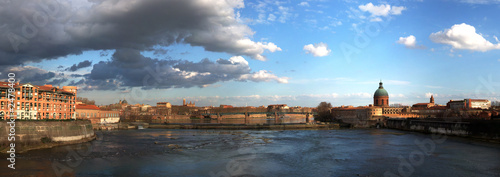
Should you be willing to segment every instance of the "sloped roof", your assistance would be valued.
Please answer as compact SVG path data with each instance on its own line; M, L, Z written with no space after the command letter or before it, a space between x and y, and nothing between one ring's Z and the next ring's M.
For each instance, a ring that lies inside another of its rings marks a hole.
M100 110L100 108L94 105L81 104L77 104L76 107L76 109L87 109Z

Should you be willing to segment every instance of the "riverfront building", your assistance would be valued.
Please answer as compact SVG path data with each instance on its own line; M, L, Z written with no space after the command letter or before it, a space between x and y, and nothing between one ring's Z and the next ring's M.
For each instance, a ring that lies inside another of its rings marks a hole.
M373 105L375 106L388 107L389 105L389 96L388 92L384 89L382 81L380 81L379 86L379 88L375 91L373 99L374 99L374 101Z
M13 114L17 115L16 119L75 119L75 104L77 93L77 86L64 86L61 88L50 85L39 86L28 83L24 84L17 83L14 85L15 93L13 92L15 109ZM8 90L10 87L8 82L0 82L0 118L3 119L14 117L14 115L8 115L9 109Z
M409 109L408 107L389 107L389 96L388 92L384 89L382 81L381 81L378 88L375 92L373 98L373 105L356 107L348 106L335 107L331 110L333 118L341 120L346 123L349 123L357 127L367 127L372 126L383 123L387 117L404 116Z
M120 111L110 110L103 110L98 107L94 105L81 104L77 104L76 107L76 112L75 117L79 119L86 119L90 120L92 124L101 123L115 123L119 122L120 118L119 113L120 115Z
M450 100L447 104L448 107L453 110L475 109L489 109L491 106L491 101L483 99L466 99L462 100Z

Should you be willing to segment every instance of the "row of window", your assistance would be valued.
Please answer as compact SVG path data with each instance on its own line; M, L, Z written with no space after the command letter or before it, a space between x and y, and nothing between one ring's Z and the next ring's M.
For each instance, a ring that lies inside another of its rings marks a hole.
M42 117L46 119L65 119L73 117L71 115L73 114L59 113L42 113L24 112L17 112L17 118L20 119L42 119ZM5 118L5 114L4 111L0 111L0 119L4 119Z
M97 117L98 113L87 113L84 112L80 113L76 113L76 117ZM117 113L102 113L101 112L100 117L117 117L120 115Z

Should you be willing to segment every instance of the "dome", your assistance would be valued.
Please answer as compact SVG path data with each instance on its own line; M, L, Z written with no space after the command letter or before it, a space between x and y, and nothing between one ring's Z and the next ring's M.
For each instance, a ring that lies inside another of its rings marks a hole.
M379 87L376 91L374 95L374 97L385 96L389 96L387 91L383 88L383 84L381 81L379 84Z

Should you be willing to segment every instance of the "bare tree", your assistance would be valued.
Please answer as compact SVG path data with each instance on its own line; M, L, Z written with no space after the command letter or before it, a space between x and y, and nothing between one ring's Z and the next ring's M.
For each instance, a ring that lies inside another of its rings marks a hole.
M332 107L331 103L323 102L321 102L317 107L317 109L319 121L332 121L331 109Z

